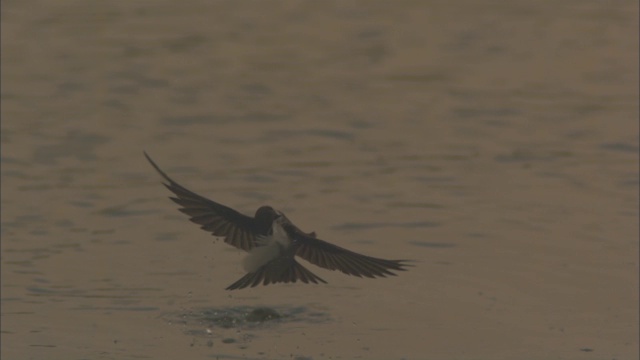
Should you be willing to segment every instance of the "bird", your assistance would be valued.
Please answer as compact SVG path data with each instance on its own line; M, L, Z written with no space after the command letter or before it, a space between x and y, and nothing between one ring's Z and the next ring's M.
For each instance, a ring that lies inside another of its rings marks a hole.
M303 283L328 283L304 267L297 261L296 256L317 266L330 270L337 270L345 274L359 277L376 278L396 275L393 271L407 271L408 260L388 260L360 254L317 238L316 232L305 233L296 226L281 212L266 204L258 208L253 217L241 213L229 207L192 192L175 181L162 170L145 151L144 156L166 182L164 186L174 194L169 198L179 205L179 211L189 216L190 221L199 225L204 230L217 237L224 238L224 242L249 253L242 263L248 273L225 289L234 290L278 283L294 283L299 280Z

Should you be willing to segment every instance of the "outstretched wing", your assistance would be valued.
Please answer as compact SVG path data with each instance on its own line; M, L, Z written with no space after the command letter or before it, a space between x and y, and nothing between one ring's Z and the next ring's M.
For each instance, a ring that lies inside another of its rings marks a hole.
M295 228L288 227L290 236L292 236L297 247L296 255L301 257L315 265L331 270L338 270L346 274L361 277L368 277L370 278L383 277L390 275L396 276L392 271L405 271L407 266L406 260L388 260L362 255L308 235Z
M254 218L242 214L228 207L201 196L185 188L173 180L158 167L145 151L144 154L146 158L156 170L169 184L164 184L176 197L169 198L181 206L180 211L188 215L191 221L200 225L202 229L211 233L216 236L225 238L225 242L238 248L248 251L255 246L257 236L267 229L260 229Z
M298 279L304 283L326 283L326 281L311 272L298 263L293 257L279 257L264 265L255 271L247 274L237 281L226 288L226 290L232 290L245 288L250 286L255 287L261 284L266 285L282 282L287 283L295 283Z

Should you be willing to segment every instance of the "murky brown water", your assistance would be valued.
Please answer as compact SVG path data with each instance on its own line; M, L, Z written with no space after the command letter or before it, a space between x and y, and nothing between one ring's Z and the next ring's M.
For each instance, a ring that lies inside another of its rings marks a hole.
M353 2L4 1L2 17L2 359L638 359L638 10L636 1L593 2L578 0L560 2ZM141 152L146 149L169 174L190 189L248 213L265 203L284 211L297 225L335 243L373 256L416 259L416 266L396 278L375 280L353 278L311 267L329 285L280 285L230 292L222 290L242 275L242 254L198 229L179 213ZM250 319L265 306L282 317L263 322Z

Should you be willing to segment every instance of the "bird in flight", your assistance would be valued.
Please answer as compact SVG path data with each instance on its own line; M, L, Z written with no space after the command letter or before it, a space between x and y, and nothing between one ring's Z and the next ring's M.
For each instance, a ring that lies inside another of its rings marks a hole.
M244 215L226 206L210 200L191 191L178 184L159 168L146 152L143 154L155 169L166 181L165 186L176 196L169 198L180 206L179 210L189 216L191 221L201 226L203 230L207 231L218 237L223 237L225 242L250 254L243 261L247 274L226 288L226 291L276 283L293 283L299 280L305 283L328 283L295 261L297 256L313 264L329 270L338 270L348 275L372 278L397 275L391 271L405 271L407 260L389 260L362 255L317 238L315 233L305 233L293 224L283 213L268 206L259 207L253 217Z

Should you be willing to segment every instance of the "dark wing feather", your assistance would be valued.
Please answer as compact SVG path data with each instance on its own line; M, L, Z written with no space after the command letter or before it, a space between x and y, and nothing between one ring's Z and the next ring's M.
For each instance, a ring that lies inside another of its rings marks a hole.
M380 277L384 277L388 275L396 275L392 271L405 271L406 264L406 260L388 260L362 255L305 234L297 228L290 228L289 232L293 237L297 247L296 255L301 257L315 265L331 270L338 270L346 274L361 277L367 277L371 278Z
M180 211L188 215L191 221L200 225L202 229L211 233L216 236L225 237L225 242L238 248L248 251L255 246L256 237L260 233L254 218L244 215L228 207L210 200L195 193L185 188L177 183L161 170L145 152L144 154L147 159L156 170L169 184L163 184L178 197L169 198L181 206Z

